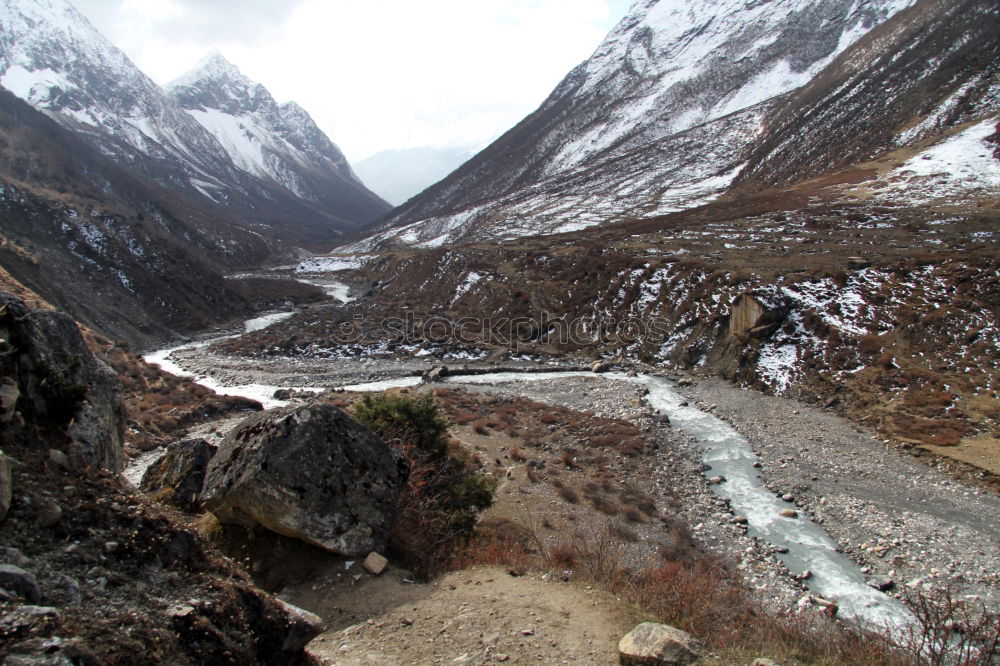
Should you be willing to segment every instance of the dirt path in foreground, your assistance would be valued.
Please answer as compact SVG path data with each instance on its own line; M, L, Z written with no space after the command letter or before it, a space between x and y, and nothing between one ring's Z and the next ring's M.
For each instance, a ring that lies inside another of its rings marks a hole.
M602 592L555 580L549 576L533 574L515 577L498 567L481 567L448 574L427 585L410 584L393 574L344 589L345 599L327 598L326 610L333 613L339 604L360 602L368 619L347 627L331 629L310 643L309 651L327 666L407 664L618 664L617 643L635 624L621 604Z

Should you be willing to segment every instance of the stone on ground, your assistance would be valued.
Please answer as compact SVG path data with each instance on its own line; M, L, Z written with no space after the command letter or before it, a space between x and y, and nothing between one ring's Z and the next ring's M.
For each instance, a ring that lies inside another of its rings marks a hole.
M378 576L384 573L388 566L388 559L376 552L371 552L363 562L363 566L370 574Z
M41 599L41 592L35 576L31 573L17 566L3 563L0 567L0 588L19 595L27 601L33 603L38 603Z
M396 499L408 476L408 466L404 458L338 408L323 402L308 405L274 410L250 417L223 439L218 452L209 464L201 500L221 522L263 527L278 534L296 538L344 557L359 557L384 547L394 518Z
M702 649L700 642L689 634L673 627L656 623L647 622L639 625L621 639L618 646L620 661L624 666L664 666L689 664L695 662L700 656Z

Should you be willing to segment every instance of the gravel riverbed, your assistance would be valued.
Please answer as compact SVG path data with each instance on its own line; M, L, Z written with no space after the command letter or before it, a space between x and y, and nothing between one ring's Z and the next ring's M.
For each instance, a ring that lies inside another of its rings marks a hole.
M678 389L689 401L723 419L747 438L760 458L764 481L777 495L788 497L839 541L844 552L873 578L893 580L895 596L912 589L931 590L949 585L961 593L980 596L992 606L1000 608L1000 498L988 492L961 485L943 473L887 446L840 417L796 402L734 387L721 381L700 379ZM546 378L477 389L510 393L607 417L628 419L657 432L661 462L652 481L657 488L671 488L683 498L676 511L703 546L736 562L749 584L775 606L788 608L805 593L805 585L793 577L768 544L748 535L744 526L734 524L728 502L712 493L704 477L700 446L692 438L674 429L659 427L642 398L643 388L597 374L573 378ZM273 386L326 388L417 374L441 362L430 358L337 360L248 359L214 354L203 347L179 351L173 359L189 370L227 384L254 383ZM538 368L539 363L525 362L520 366Z

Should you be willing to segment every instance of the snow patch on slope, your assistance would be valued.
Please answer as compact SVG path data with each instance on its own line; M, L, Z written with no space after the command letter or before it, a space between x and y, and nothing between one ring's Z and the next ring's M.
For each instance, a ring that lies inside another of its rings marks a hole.
M997 146L986 139L997 133L998 117L994 116L945 138L906 161L903 165L895 169L873 188L878 198L894 202L904 201L909 204L925 204L941 200L950 203L1000 189L1000 161L994 155Z

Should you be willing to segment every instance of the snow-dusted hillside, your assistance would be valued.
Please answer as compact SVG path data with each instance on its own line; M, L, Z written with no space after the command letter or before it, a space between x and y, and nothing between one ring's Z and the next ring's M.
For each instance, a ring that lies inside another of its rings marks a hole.
M0 0L0 84L88 141L98 151L140 175L180 194L194 204L231 217L254 231L266 230L268 236L311 248L330 248L342 233L356 229L386 212L390 207L356 181L343 157L301 109L292 104L278 109L273 123L268 127L290 159L272 160L262 151L258 163L271 169L255 169L252 155L232 148L241 140L238 128L228 127L224 118L214 117L207 123L218 135L208 129L137 68L125 55L107 40L66 0ZM238 91L239 81L235 87L215 92L219 100Z
M140 71L122 52L109 42L66 0L0 0L0 85L70 128L89 132L104 154L122 162L134 162L139 158L135 153L170 163L175 168L161 173L161 179L177 186L188 186L195 173L212 181L205 186L220 186L219 179L204 174L214 174L231 180L233 167L226 153L214 138L168 99L157 85ZM180 164L189 165L187 170L179 169Z
M994 0L956 0L946 3L923 0L911 10L879 28L867 42L855 48L794 94L769 124L767 134L752 150L747 168L740 175L739 184L751 191L826 175L843 168L860 165L898 149L911 150L964 124L984 120L1000 113L1000 13ZM974 160L973 151L957 155L962 160Z
M763 123L778 102L770 100L720 120L703 124L622 155L592 161L541 182L454 214L431 218L380 233L345 247L343 251L365 251L382 246L401 243L421 247L434 247L470 240L501 240L539 234L569 232L599 225L674 212L710 201L727 189L745 162L745 149L762 129Z
M589 60L570 73L538 110L441 183L399 208L375 230L394 236L393 227L408 227L407 239L427 240L436 234L415 232L411 225L429 219L429 225L455 236L523 235L562 227L563 219L553 224L541 212L561 203L538 201L523 208L527 189L552 192L558 179L622 155L631 158L647 147L660 151L664 140L700 126L726 137L729 151L732 137L746 132L727 128L725 117L740 125L746 115L740 112L806 84L843 52L879 24L917 0L761 0L711 0L695 3L684 0L645 0L638 2ZM577 205L564 202L560 218L577 220L580 227L589 215L595 224L608 220L594 210L622 208L619 182L601 177L587 186L588 196ZM673 184L655 177L632 183L632 207L654 209ZM716 187L687 187L682 176L679 188L665 197L671 204L660 209L681 208L703 202L707 192L728 184L716 179ZM715 163L712 155L698 178L724 179L736 164ZM490 229L497 219L522 221L524 229L497 232ZM516 209L502 203L516 199Z
M343 154L318 127L306 111L293 102L279 105L263 85L252 82L218 52L214 52L201 61L193 70L170 84L167 89L174 100L216 138L239 168L259 178L278 184L306 200L345 213L355 209L359 216L371 219L374 212L385 212L389 207L364 187L355 175Z

